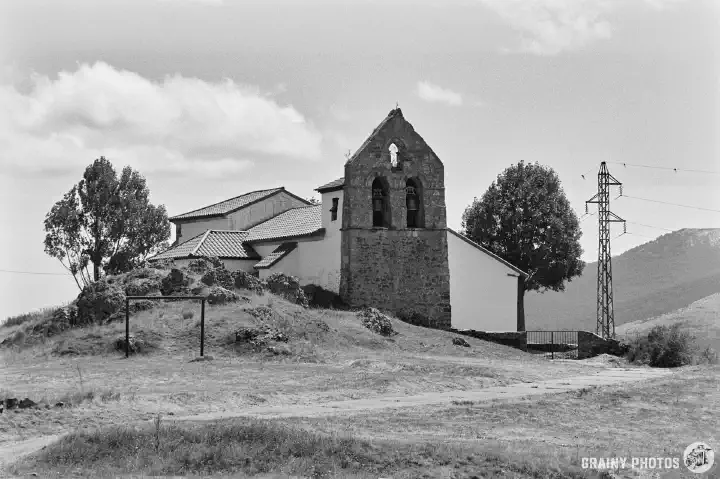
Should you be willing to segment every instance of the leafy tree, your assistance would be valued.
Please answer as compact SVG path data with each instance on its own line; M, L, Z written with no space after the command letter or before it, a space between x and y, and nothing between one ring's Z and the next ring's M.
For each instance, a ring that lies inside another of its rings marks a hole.
M317 199L317 198L313 196L306 199L307 201L313 205L317 205L321 204L321 201Z
M101 268L107 273L117 273L130 270L152 254L167 247L167 241L170 235L170 226L164 205L154 206L149 201L149 191L144 177L128 166L124 168L119 178L111 163L102 156L86 168L82 180L71 188L51 209L45 220L45 252L58 259L72 273L79 288L99 279L101 275ZM87 270L92 263L92 276Z
M523 161L504 170L491 185L479 201L476 197L462 215L462 231L464 235L528 274L527 278L519 278L518 313L518 330L524 330L524 292L534 290L542 292L549 290L564 291L565 283L582 274L585 264L580 258L582 251L579 241L582 234L577 217L565 195L558 177L553 169L536 163L527 165Z

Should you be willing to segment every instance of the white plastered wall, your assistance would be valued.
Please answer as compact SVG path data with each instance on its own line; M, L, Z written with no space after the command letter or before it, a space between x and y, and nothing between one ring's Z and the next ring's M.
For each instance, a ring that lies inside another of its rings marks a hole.
M517 330L517 295L518 273L511 268L448 231L448 254L450 278L451 320L452 327L459 330L466 329L490 332L508 332Z

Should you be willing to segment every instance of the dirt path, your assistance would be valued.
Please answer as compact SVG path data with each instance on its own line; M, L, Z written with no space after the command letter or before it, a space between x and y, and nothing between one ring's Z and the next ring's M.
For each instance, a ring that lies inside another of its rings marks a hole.
M165 418L166 421L209 421L237 417L277 418L290 417L313 417L373 410L402 408L407 406L430 405L448 403L452 401L470 401L479 402L497 399L516 398L577 390L587 387L611 385L662 377L671 374L671 371L645 368L611 368L598 370L595 374L561 379L556 379L531 383L519 383L506 386L489 387L481 390L426 393L412 396L380 397L358 400L335 401L316 405L292 407L256 407L234 411L208 413L191 416ZM61 438L63 434L30 439L0 447L0 478L7 477L3 472L7 465L25 455L32 453Z

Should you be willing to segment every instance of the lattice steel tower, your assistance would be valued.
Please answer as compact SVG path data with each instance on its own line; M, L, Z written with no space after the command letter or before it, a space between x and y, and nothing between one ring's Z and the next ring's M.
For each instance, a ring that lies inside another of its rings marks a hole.
M598 211L599 237L597 271L597 323L596 330L598 335L604 338L613 338L615 334L613 302L612 273L610 242L610 222L623 222L623 233L627 232L625 221L610 211L610 186L620 186L620 195L622 195L622 184L610 174L605 162L602 162L598 174L598 192L590 200L586 201L586 214L588 207L588 203L598 203Z

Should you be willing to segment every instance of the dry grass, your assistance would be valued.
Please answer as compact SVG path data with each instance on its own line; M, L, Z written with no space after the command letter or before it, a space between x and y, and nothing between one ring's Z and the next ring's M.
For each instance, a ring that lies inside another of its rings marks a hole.
M400 333L390 339L371 332L350 312L303 308L271 295L258 296L249 294L249 303L206 307L206 331L205 354L214 357L212 361L191 362L199 353L199 315L186 319L182 313L200 306L189 302L169 302L156 309L140 312L131 317L131 334L150 335L157 340L157 350L125 360L123 352L114 351L111 343L125 332L123 322L72 329L29 346L0 349L0 365L3 369L3 385L20 396L32 399L82 393L78 369L80 365L84 391L99 391L113 385L121 395L119 401L91 401L71 410L54 409L41 422L31 414L19 413L12 419L22 427L9 429L0 442L65 431L86 425L120 424L148 417L158 412L186 415L243 408L256 404L259 397L269 406L287 406L390 395L408 395L437 391L478 389L490 386L586 374L595 368L579 362L556 363L503 346L469 338L470 349L452 345L452 333L413 326L392 318L393 328ZM232 344L235 329L242 326L255 326L258 321L248 310L269 305L274 313L268 322L289 337L288 355L272 355ZM75 351L59 357L58 351Z
M532 451L539 463L557 462L563 469L579 466L581 457L611 457L626 456L679 457L690 443L701 440L711 444L718 444L720 427L720 367L694 366L681 369L670 377L620 386L586 388L568 393L548 395L541 398L529 398L469 404L462 402L453 403L453 407L441 406L411 408L389 414L368 413L325 418L289 418L286 423L330 434L343 430L359 438L373 438L378 440L427 442L470 446L482 450L486 444L501 443L510 451Z
M356 439L344 433L324 434L261 420L241 419L220 423L197 425L165 425L159 415L152 424L137 428L117 427L97 431L72 434L13 467L11 471L17 474L29 472L82 475L105 477L127 472L156 475L215 474L235 474L239 472L248 476L266 473L279 473L305 477L402 478L469 477L572 478L589 477L579 467L563 468L547 463L541 464L522 452L509 454L497 444L486 444L483 450L454 445L407 443Z

